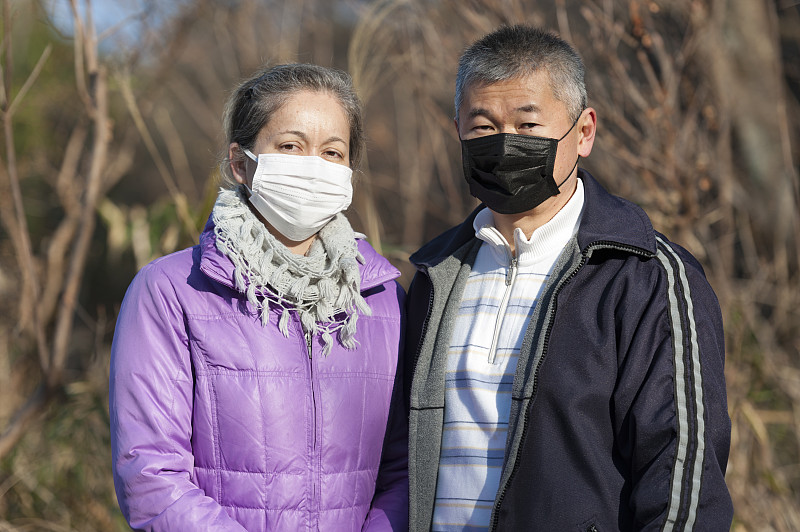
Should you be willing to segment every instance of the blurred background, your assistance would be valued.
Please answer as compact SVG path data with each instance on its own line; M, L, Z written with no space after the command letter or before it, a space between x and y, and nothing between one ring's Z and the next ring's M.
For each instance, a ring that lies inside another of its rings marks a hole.
M359 174L350 222L401 269L406 287L413 273L405 260L422 243L458 222L475 206L461 174L459 145L453 123L453 84L458 56L469 43L503 23L528 22L555 30L573 44L585 59L590 104L599 112L598 136L591 158L580 162L610 190L643 206L659 230L689 249L702 263L721 303L726 324L728 401L733 427L727 478L736 509L734 531L800 531L800 217L798 206L800 115L800 2L793 0L329 0L2 0L2 41L0 45L0 405L0 531L125 531L111 481L107 399L109 354L116 316L127 285L140 267L155 258L195 243L217 193L222 107L233 85L263 64L309 61L350 71L367 109L368 154Z

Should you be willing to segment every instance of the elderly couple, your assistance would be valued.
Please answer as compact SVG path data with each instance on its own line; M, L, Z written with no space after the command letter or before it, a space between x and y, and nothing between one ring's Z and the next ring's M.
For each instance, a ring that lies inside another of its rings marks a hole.
M279 65L259 72L236 88L225 110L226 157L221 167L229 185L222 188L198 245L151 262L133 280L120 311L112 351L110 399L114 483L122 512L134 529L160 531L542 530L547 531L674 530L728 531L734 513L724 478L730 438L725 389L722 321L718 303L696 259L655 230L642 209L605 191L577 162L592 152L598 115L587 103L582 60L571 46L553 34L527 26L500 27L468 47L460 59L455 87L455 127L461 142L464 178L481 205L464 221L411 255L417 270L407 296L396 281L400 273L352 229L343 213L352 200L352 174L365 150L360 103L346 73L310 65Z

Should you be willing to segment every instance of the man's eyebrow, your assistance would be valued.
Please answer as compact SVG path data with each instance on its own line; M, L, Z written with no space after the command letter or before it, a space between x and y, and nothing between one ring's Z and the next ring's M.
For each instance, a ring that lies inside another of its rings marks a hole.
M469 112L467 118L471 119L476 117L481 116L491 119L493 114L487 109L483 108L472 108Z
M516 111L520 112L533 113L539 113L541 109L534 103L530 103L528 104L517 108Z
M472 108L468 114L468 118L474 118L480 116L482 116L492 120L493 117L492 113L487 109L483 108ZM541 108L534 103L530 103L516 108L514 112L533 113L541 113Z

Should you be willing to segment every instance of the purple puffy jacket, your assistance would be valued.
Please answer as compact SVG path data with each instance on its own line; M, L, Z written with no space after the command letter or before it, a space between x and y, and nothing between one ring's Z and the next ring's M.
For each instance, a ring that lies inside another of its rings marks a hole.
M158 531L302 531L405 530L407 526L407 437L398 364L404 292L395 281L400 273L363 240L358 245L367 262L361 267L362 293L372 310L372 316L360 316L357 327L358 349L348 351L337 342L327 357L322 356L322 342L314 337L310 354L304 334L294 312L288 339L277 330L278 311L270 311L269 324L262 327L255 311L233 285L233 264L215 248L213 226L209 220L198 246L158 259L141 270L127 290L113 340L110 383L110 407L114 482L121 509L134 529Z

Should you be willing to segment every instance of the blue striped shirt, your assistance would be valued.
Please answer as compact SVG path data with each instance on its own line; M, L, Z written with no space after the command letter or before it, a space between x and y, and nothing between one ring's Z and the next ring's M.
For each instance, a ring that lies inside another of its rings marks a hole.
M529 321L540 293L559 254L577 230L583 205L583 184L578 179L578 187L569 202L548 222L533 233L528 240L519 228L515 230L515 258L506 241L493 224L492 212L485 208L475 219L476 236L484 241L477 256L463 293L447 357L444 422L433 522L433 531L458 531L487 530L504 462L512 389L520 347Z

